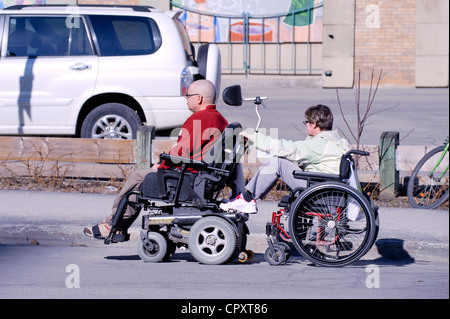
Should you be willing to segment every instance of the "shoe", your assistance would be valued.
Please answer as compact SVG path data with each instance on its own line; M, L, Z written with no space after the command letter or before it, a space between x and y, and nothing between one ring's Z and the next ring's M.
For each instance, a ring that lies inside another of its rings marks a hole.
M111 229L111 225L103 222L98 224L91 227L85 227L84 230L84 234L90 237L98 239L105 239L109 234Z
M106 239L110 233L111 229L111 225L103 222L91 227L85 227L84 230L84 234L88 236L89 237L97 239ZM115 243L127 241L130 239L130 235L126 232L118 230L111 236L110 241L110 242Z
M258 212L258 211L255 199L253 199L249 202L246 201L240 193L236 198L236 199L230 202L220 204L219 206L223 211L227 211L232 210L237 211L243 213L253 214Z

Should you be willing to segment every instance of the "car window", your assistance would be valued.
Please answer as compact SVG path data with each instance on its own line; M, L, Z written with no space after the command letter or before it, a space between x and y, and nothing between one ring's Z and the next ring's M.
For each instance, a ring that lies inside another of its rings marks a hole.
M193 62L194 62L195 58L195 55L194 50L189 37L184 26L178 17L179 16L174 16L173 20L181 37L187 58Z
M92 55L93 51L88 39L84 23L77 24L69 28L66 24L67 17L10 17L9 22L7 52L7 56L14 57L43 56L57 56L80 55Z
M99 50L99 55L104 56L117 56L140 55L151 54L157 51L161 45L161 36L157 25L154 20L144 17L118 16L113 16L93 15L89 17L95 33Z
M4 16L0 15L0 59L1 57L2 47L3 31L3 22Z

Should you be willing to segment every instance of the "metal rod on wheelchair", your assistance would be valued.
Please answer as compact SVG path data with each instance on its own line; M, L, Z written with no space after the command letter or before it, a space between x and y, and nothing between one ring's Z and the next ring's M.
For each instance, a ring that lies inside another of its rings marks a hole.
M258 121L257 125L255 129L255 132L258 132L261 122L261 117L258 109L260 105L263 105L265 107L262 101L268 99L268 97L262 97L258 96L254 98L244 98L243 101L254 101L255 106L255 110L258 117Z

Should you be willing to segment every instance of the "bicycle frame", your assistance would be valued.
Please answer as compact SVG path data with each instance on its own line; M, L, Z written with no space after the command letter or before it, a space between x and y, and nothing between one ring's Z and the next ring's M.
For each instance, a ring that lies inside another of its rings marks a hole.
M433 169L429 174L429 177L434 179L435 181L439 182L445 175L448 172L449 168L449 164L439 178L435 178L434 176L434 172L440 164L444 158L447 153L449 149L449 141L447 141L443 152L442 153L440 158L437 163Z

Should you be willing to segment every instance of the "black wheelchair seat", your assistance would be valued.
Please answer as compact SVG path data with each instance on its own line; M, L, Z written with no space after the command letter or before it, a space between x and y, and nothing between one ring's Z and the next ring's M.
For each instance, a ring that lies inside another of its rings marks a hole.
M141 196L146 198L166 200L168 202L174 202L174 198L171 196L175 196L180 177L180 172L177 168L173 170L159 170L156 172L147 174L140 188ZM185 189L194 189L194 182L196 174L189 172L185 172L183 177L181 189L179 193L178 201L183 202L189 202L193 201L193 197Z

